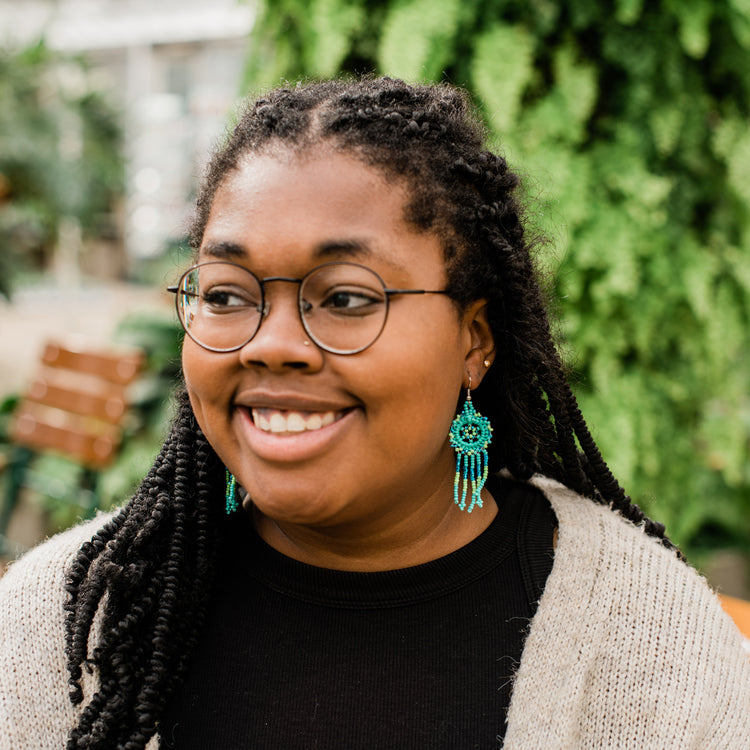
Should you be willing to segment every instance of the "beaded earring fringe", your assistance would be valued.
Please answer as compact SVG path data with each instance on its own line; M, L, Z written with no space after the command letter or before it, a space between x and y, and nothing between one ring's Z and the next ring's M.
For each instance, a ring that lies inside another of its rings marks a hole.
M236 478L226 469L225 511L228 516L238 510L239 506L239 502L237 498L236 489Z
M469 388L462 412L454 420L450 429L450 443L456 452L456 470L454 482L454 502L460 509L471 513L474 507L482 507L481 493L488 476L488 454L486 449L492 439L492 429L489 419L478 413L474 407ZM469 505L467 509L467 495L471 488Z

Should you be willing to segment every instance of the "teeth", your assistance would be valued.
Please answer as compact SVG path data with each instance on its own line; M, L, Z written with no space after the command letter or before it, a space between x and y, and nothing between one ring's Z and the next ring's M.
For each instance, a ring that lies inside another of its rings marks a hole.
M323 421L321 416L317 414L313 414L307 421L306 427L303 420L299 420L303 423L303 429L316 430L323 426ZM290 419L291 422L291 416Z
M307 428L306 423L302 416L296 413L292 413L287 417L286 424L286 430L290 432L304 432Z
M259 408L251 410L254 423L259 429L276 434L281 433L298 433L317 430L329 425L336 421L336 412L331 411L323 413L303 413L295 411L290 412Z
M280 413L276 413L271 415L270 422L270 428L271 432L276 433L288 431L287 428L286 420Z

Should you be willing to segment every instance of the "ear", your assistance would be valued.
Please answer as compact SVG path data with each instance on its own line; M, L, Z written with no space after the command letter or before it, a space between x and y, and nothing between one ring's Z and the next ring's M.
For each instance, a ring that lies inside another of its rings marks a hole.
M465 366L464 387L468 387L470 376L472 391L479 385L494 359L495 353L495 344L487 314L487 301L482 299L474 302L469 305L463 315L463 328L467 344L465 358Z

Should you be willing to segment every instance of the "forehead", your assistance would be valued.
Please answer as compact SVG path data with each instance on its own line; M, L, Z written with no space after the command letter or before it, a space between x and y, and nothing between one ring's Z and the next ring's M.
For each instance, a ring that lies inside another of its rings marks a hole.
M368 262L368 258L397 267L432 264L443 268L442 251L437 237L417 230L404 219L409 196L404 183L386 179L381 172L350 155L337 152L310 155L282 152L245 157L238 169L229 173L216 191L200 250L201 257L220 255L233 245L235 255L244 255L255 268L276 272L262 267L283 260L305 266L318 255L324 260L334 259L324 254L334 252Z
M321 222L330 227L331 222L345 224L353 229L371 224L371 217L386 219L388 224L403 221L407 195L403 185L388 183L380 172L351 156L335 152L314 156L285 151L276 151L271 154L246 157L241 161L238 169L229 173L217 189L208 220L213 226L239 218L236 214L241 213L244 218L251 219L258 229L285 214L288 218L280 223L279 230L288 223L303 218L314 225Z

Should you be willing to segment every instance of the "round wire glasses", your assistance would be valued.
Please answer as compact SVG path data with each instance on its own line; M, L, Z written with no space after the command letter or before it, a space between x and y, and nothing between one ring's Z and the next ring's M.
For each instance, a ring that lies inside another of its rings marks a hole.
M387 319L390 296L397 295L448 294L448 290L390 289L376 272L362 265L350 262L331 262L315 267L302 278L275 276L260 279L243 266L224 261L208 261L193 266L185 272L176 286L169 287L168 291L175 293L177 313L184 330L193 341L209 351L224 353L240 349L254 337L271 308L266 298L266 285L272 282L285 282L298 284L297 305L300 319L307 334L318 347L333 354L356 354L371 346L381 334Z

